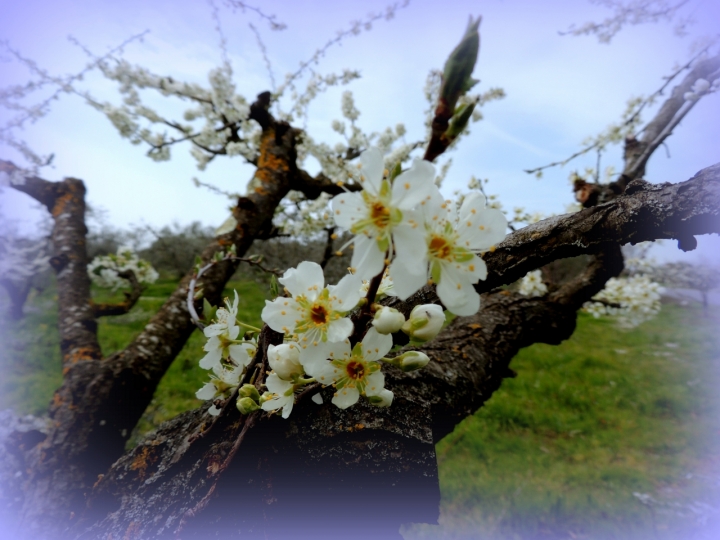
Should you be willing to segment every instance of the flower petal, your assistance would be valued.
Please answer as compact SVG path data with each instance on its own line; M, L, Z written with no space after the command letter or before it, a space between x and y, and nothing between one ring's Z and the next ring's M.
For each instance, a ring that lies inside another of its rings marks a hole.
M331 202L331 205L335 222L340 227L350 230L357 221L362 220L368 217L368 209L364 202L360 193L343 193L334 197Z
M381 358L390 351L393 345L393 340L391 335L380 334L375 328L370 328L366 334L362 341L363 359L372 361Z
M429 162L425 160L416 159L413 163L410 169L401 174L394 180L392 188L392 206L405 210L409 210L416 206L423 200L432 195L437 189L434 183L435 173L435 167Z
M348 338L353 333L354 327L352 321L348 318L341 318L331 322L328 326L327 339L330 342L341 342Z
M212 382L208 382L200 389L195 393L196 397L201 400L208 400L213 399L217 393L216 387Z
M383 154L377 147L371 147L360 155L360 182L364 189L373 195L377 195L379 193L384 171L384 161Z
M359 391L355 388L350 388L346 387L337 391L331 402L341 409L345 409L353 405L358 402L359 396Z
M396 294L401 300L405 300L425 285L427 284L427 262L419 264L412 264L408 266L405 259L397 257L390 266L389 273L394 285L394 290Z
M261 317L264 322L274 330L278 332L291 333L295 327L297 321L300 317L300 308L296 301L291 298L280 297L272 301L266 301L265 307L261 313Z
M352 267L355 268L355 275L359 279L370 279L382 271L384 264L385 255L380 249L375 238L366 236L365 234L358 234L355 238L354 250L351 263Z
M278 281L285 286L293 297L304 295L311 300L315 299L319 293L324 287L324 280L323 269L319 264L309 261L303 261L295 268L288 269Z
M333 310L340 312L345 312L350 311L356 307L361 297L360 289L362 282L360 278L355 275L346 275L338 282L336 286L332 286L328 287L330 293L333 297Z

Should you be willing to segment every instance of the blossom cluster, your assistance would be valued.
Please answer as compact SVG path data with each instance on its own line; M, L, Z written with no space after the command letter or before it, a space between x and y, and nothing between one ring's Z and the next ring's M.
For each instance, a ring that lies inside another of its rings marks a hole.
M523 295L531 297L542 296L548 291L547 286L542 280L542 275L540 270L534 270L530 272L520 280L520 284L518 292Z
M407 319L401 311L374 302L387 295L405 300L428 283L435 283L437 294L447 310L459 316L477 313L481 300L473 285L487 276L487 269L480 255L505 238L507 222L501 211L486 207L485 197L477 192L466 195L460 203L444 200L435 184L435 167L427 161L416 160L409 169L388 171L380 148L371 148L360 155L360 162L350 178L363 189L339 194L330 203L335 224L354 235L348 244L354 244L350 272L335 285L326 285L322 268L316 263L306 261L286 271L279 281L285 294L267 302L260 317L271 329L284 335L283 344L268 346L267 361L271 370L264 381L266 391L261 395L253 383L239 386L237 406L243 414L257 410L278 411L287 419L295 402L296 392L310 383L334 387L332 404L344 409L356 403L362 397L380 408L391 405L394 393L385 387L383 362L407 371L423 368L430 359L418 350L387 357L393 347L393 333L403 332L417 344L434 338L447 320L442 306L433 304L415 306ZM238 338L239 330L236 320L237 299L218 311L216 323L204 329L208 340L200 367L214 370L210 381L197 394L198 398L216 400L240 385L241 377L250 361L247 350L256 346ZM372 318L366 328L358 329L351 315L359 309Z
M584 305L584 309L597 318L603 315L616 316L619 327L633 328L655 316L660 310L660 300L662 287L645 275L637 275L630 277L611 278L606 284L604 289L589 302Z
M133 271L139 283L150 284L155 282L158 277L158 273L149 262L139 258L130 246L120 246L115 254L95 257L88 266L88 272L93 283L101 287L115 290L127 286L129 282L119 275L123 272Z

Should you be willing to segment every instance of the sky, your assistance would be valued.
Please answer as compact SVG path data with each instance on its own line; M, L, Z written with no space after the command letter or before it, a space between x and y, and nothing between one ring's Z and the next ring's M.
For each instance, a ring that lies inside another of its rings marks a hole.
M573 200L568 177L572 170L595 165L595 154L565 167L548 170L540 181L522 171L563 159L581 148L581 142L619 119L629 97L653 93L677 64L689 59L691 43L700 36L717 33L720 7L707 0L693 0L689 8L698 20L684 40L676 36L670 23L626 27L610 44L599 43L597 37L560 35L573 24L601 20L609 14L604 7L579 1L450 1L413 0L391 20L375 22L372 29L330 48L314 69L322 73L358 68L363 77L346 88L333 88L313 102L305 129L317 140L335 143L339 137L329 129L333 119L340 119L341 91L352 90L361 113L359 124L367 133L404 122L410 141L422 137L425 107L423 88L427 72L441 67L463 33L469 15L482 15L480 57L474 73L480 91L502 86L508 97L484 106L484 120L471 126L471 132L449 156L454 160L443 189L447 194L466 185L471 175L490 179L486 192L497 194L505 209L521 206L532 212L562 213ZM42 176L53 181L70 175L85 180L88 202L114 226L186 224L196 220L217 227L228 216L228 200L192 184L193 176L231 192L243 191L253 172L239 157L220 159L199 172L186 147L174 147L172 161L156 163L145 156L146 149L123 140L107 119L74 95L62 95L49 113L20 134L38 153L55 155L52 166L42 170ZM221 63L222 55L210 5L200 0L129 0L121 3L110 0L1 0L0 38L53 75L76 73L84 67L88 57L67 39L69 35L99 55L134 35L148 31L143 40L127 45L122 56L159 74L206 85L208 72ZM274 32L254 12L231 11L219 0L221 25L238 90L249 99L270 87L270 78L249 22L261 33L275 77L279 81L353 20L365 18L370 11L385 11L386 1L264 1L261 9L288 25L286 31ZM650 162L645 178L652 182L679 182L719 160L720 129L720 97L713 94L700 102ZM31 230L41 213L26 197L6 189L0 196L0 212ZM668 242L653 254L660 259L705 260L720 263L720 239L703 237L697 251L685 255ZM115 85L90 72L79 86L101 101L120 102ZM3 86L28 80L27 70L1 53L0 82ZM178 118L181 108L155 96L149 103ZM619 147L603 156L602 166L621 166ZM22 163L16 151L0 144L0 158ZM0 122L7 122L8 113L0 110Z

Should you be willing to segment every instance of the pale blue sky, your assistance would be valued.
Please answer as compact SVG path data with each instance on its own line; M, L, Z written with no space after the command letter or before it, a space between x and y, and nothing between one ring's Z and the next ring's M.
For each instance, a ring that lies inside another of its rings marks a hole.
M629 27L606 46L593 37L559 36L571 24L605 17L605 10L586 2L460 1L445 3L415 0L391 21L379 21L373 29L330 49L317 68L321 73L356 67L363 77L350 85L361 113L360 124L367 132L405 122L412 141L421 135L425 103L421 92L428 70L440 67L462 33L469 14L483 15L481 54L474 76L481 79L480 90L501 85L509 96L484 108L485 120L472 126L472 133L451 156L455 160L445 185L447 192L466 185L470 175L491 179L487 191L499 194L506 209L519 205L533 211L562 212L572 198L567 178L573 166L548 171L541 181L525 174L522 170L564 158L578 149L582 140L619 118L629 97L654 91L677 62L687 59L691 39L678 39L668 24ZM51 113L24 132L34 148L41 153L55 152L54 168L43 170L45 178L80 177L87 183L89 203L106 210L109 221L120 226L144 222L158 227L173 221L218 225L226 218L226 200L192 185L193 175L231 191L242 190L252 173L237 157L212 163L205 172L198 172L186 148L175 148L172 162L156 163L144 156L145 150L121 139L108 121L75 96L63 96ZM202 1L169 1L25 0L21 3L1 0L0 36L54 74L74 73L86 62L82 52L65 39L70 34L99 54L137 32L151 30L143 43L130 44L124 56L161 74L205 83L207 72L221 61L209 5ZM278 81L352 20L383 9L385 2L264 1L262 8L289 25L284 32L272 32L253 13L232 13L222 8L222 23L239 90L250 98L270 85L249 21L262 32ZM647 177L652 182L681 181L720 159L718 118L720 98L711 96L696 107L667 143L671 159L661 150L650 161ZM317 140L336 141L329 122L340 117L340 89L334 89L315 101L307 128ZM6 192L2 195L4 212L31 222L34 218L22 197ZM113 84L91 75L82 86L98 98L118 102ZM21 82L25 74L18 66L2 62L3 82ZM692 30L694 36L718 31L711 25L720 18L705 15ZM604 157L604 165L619 164L619 150ZM0 157L18 160L14 151L0 146ZM693 255L711 257L712 242L703 241L704 251ZM577 162L578 168L594 164L595 156ZM660 256L675 256L678 252L667 247Z

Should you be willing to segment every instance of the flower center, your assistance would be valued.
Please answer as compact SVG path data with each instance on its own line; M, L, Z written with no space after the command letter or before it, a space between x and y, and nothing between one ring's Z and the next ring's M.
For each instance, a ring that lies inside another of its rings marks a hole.
M328 321L328 312L326 308L321 304L314 304L310 311L310 317L313 322L318 325L325 325Z
M452 247L445 238L441 236L433 235L429 245L429 249L432 255L436 258L448 260L452 260L451 256L453 249Z
M382 229L387 227L390 222L390 211L381 201L377 201L372 204L370 211L370 215L372 220L378 228Z
M360 362L354 361L350 361L346 366L346 371L350 379L355 380L359 380L364 378L365 368L364 364Z

